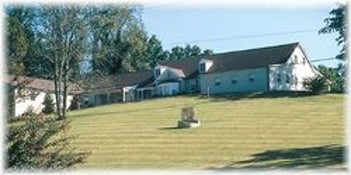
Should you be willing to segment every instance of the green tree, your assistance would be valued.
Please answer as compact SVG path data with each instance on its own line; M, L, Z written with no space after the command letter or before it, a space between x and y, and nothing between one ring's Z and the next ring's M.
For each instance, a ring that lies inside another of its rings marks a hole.
M56 6L52 7L48 6L40 6L40 15L41 27L45 29L40 31L39 38L43 46L40 50L40 55L44 57L52 69L51 75L53 78L55 90L56 112L59 120L62 120L66 118L68 83L74 75L74 72L79 71L78 64L83 58L85 51L86 27L86 22L84 19L84 15L85 9L77 6L65 6Z
M331 68L322 65L318 66L319 71L327 78L325 79L327 79L331 81L331 84L330 91L333 92L339 93L344 92L345 88L345 84L344 77L340 74L339 69L340 68ZM341 66L340 64L339 67Z
M148 40L147 45L147 49L146 53L147 55L147 59L150 65L150 68L152 68L156 66L158 62L160 62L164 61L168 59L168 57L167 53L164 52L162 46L161 41L158 40L156 35L152 35Z
M185 58L186 56L184 50L184 48L180 46L176 46L172 48L171 51L170 57L170 61L174 61Z
M321 76L317 76L309 78L308 78L303 81L303 86L309 91L313 94L319 94L323 92L327 91L327 79L325 77Z
M40 26L39 19L37 21L40 8L36 6L20 6L14 5L12 6L6 6L6 13L9 19L7 22L11 21L10 17L11 18L15 19L22 27L25 34L25 38L28 43L26 47L26 51L20 62L23 68L23 73L21 74L27 75L32 77L36 77L48 79L52 78L50 74L53 70L48 64L44 57L40 56L40 42L38 36L38 26ZM9 32L7 32L10 37L18 37L23 35L18 35L14 33L11 33L11 30L16 29L15 27L8 27ZM16 40L8 39L7 45ZM16 74L10 71L9 74ZM12 60L8 57L9 62ZM20 46L16 48L21 48Z
M28 170L51 169L62 169L72 167L79 163L81 163L85 160L89 153L80 151L75 148L68 146L75 137L68 137L65 133L67 129L67 121L55 121L54 119L43 116L30 116L23 121L15 122L10 122L7 134L6 148L7 156L6 167L11 170Z
M43 103L44 107L42 111L42 112L46 114L50 114L54 112L55 110L55 104L51 95L52 94L47 93L44 98L44 99Z
M139 8L127 5L116 5L114 6L106 6L89 8L88 12L89 26L89 37L92 60L92 70L96 73L106 75L118 73L125 71L128 71L134 67L129 64L136 63L131 56L140 55L146 47L140 45L140 43L146 42L141 20L139 14L141 13ZM133 44L137 44L137 46L141 51L135 48ZM141 39L143 41L138 41L137 39Z
M207 55L205 56L213 55L213 50L209 49L206 49L205 51L204 49L202 55Z
M24 69L25 67L23 63L23 60L27 52L28 45L27 42L26 34L23 26L17 18L15 17L8 16L6 19L7 23L7 45L6 49L7 57L7 61L8 73L10 74L19 75L23 75L24 73Z
M335 57L342 60L346 60L345 54L346 50L346 46L345 43L347 43L346 30L347 32L346 12L347 6L343 4L339 4L336 8L331 10L329 13L330 17L327 17L324 21L326 26L322 28L319 32L320 33L337 33L338 37L336 38L337 44L338 45L342 47L341 51L340 49L340 54L339 54Z

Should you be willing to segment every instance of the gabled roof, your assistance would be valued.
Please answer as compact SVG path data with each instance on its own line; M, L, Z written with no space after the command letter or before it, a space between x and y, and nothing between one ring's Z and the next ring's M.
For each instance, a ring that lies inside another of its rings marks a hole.
M222 72L237 70L250 69L264 67L266 67L272 64L282 64L286 62L289 58L295 49L300 43L292 43L288 44L259 48L230 52L212 55L206 58L210 60L213 60L213 64L207 73Z
M193 78L197 76L198 72L198 65L199 61L204 57L201 56L195 56L197 57L192 57L181 59L176 61L166 62L162 62L158 64L161 65L177 69L182 70L185 77L186 78Z
M19 76L9 75L8 76L6 80L6 83L11 84L9 85L15 86L19 84L19 83L23 83L26 88L30 88L47 92L53 92L54 90L54 81L50 80L43 79L30 77L23 76ZM68 83L68 92L71 94L78 94L82 92L82 89L77 84L73 83Z
M255 68L266 67L272 64L282 64L287 61L294 50L299 44L298 42L292 43L258 48L229 52L216 54L208 56L199 56L186 58L179 60L171 62L164 62L159 64L162 65L179 69L183 70L186 78L195 78L198 74L198 65L200 60L203 59L212 60L213 64L207 73L223 72L236 70L251 69Z

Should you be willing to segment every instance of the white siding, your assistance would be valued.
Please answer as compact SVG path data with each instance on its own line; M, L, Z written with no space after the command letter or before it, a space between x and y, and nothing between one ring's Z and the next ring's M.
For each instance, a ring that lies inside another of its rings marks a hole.
M43 104L46 93L46 92L34 90L26 90L26 92L28 95L29 96L23 99L21 98L16 98L15 109L15 116L19 116L26 112L31 108L33 109L33 112L39 114L45 106ZM68 95L67 98L67 110L71 104L72 98L73 100L73 95ZM31 99L30 95L32 91L36 92L37 94L33 100ZM50 93L54 101L54 103L56 102L55 95L52 93ZM17 93L17 91L14 92Z
M198 66L198 70L200 71L200 65L204 63L205 63L205 72L206 72L210 69L213 64L213 61L211 60L201 59L199 62ZM202 73L204 72L199 72L201 73Z
M285 64L275 65L271 65L269 68L269 82L270 90L277 91L304 91L303 83L304 79L308 78L313 77L319 74L318 71L313 68L308 61L306 56L300 47L297 47L293 52L289 59ZM282 76L279 83L278 79L278 75ZM287 82L287 76L289 76L289 82Z

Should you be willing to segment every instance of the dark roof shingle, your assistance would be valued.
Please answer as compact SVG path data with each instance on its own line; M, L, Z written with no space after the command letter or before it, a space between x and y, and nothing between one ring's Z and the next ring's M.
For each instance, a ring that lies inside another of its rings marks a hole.
M171 62L164 62L159 64L161 65L171 67L183 70L186 79L189 78L195 78L198 74L198 64L201 59L205 59L212 60L213 64L207 73L223 72L237 70L250 69L255 68L266 67L272 64L281 64L286 62L294 50L299 44L298 42L286 44L271 46L259 48L244 50L215 54L208 56L199 56L186 58L179 60Z
M212 56L206 57L206 59L212 60L213 64L207 73L222 72L238 70L258 68L265 67L272 64L282 64L287 61L294 50L298 45L298 43L290 43L292 44L287 44L275 46L245 50L230 52L226 53L216 54Z
M20 76L8 75L7 80L6 78L6 83L8 83L14 86L15 86L20 82L25 84L25 87L39 90L49 92L53 92L54 90L54 82L51 80L42 79L38 78L28 77L24 76ZM73 83L68 83L68 92L71 94L78 94L82 92L82 89L77 84Z

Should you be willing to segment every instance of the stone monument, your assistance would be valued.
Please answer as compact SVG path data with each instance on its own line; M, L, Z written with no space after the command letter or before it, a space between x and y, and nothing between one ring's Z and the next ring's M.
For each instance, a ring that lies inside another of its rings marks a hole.
M199 127L200 125L200 120L196 118L196 112L194 108L192 107L185 107L187 108L182 108L181 113L181 120L178 121L178 128L192 128Z

